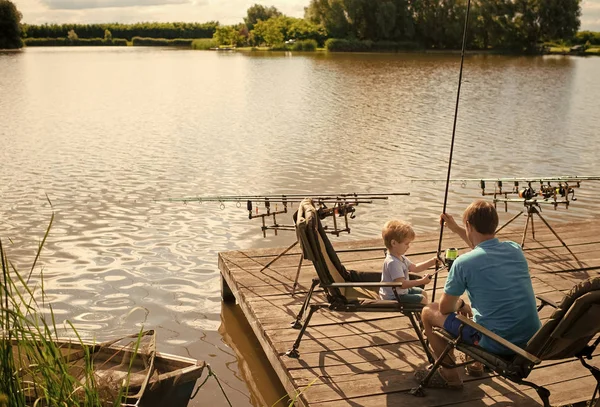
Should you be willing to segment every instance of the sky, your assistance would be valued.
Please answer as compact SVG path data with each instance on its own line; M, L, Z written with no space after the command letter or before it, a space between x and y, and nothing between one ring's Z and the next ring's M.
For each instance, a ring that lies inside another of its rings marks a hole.
M54 23L93 23L116 22L126 23L143 22L173 22L177 21L196 22L218 21L222 24L232 24L241 22L248 8L253 4L258 3L269 6L273 5L286 15L297 17L302 17L304 13L304 7L308 5L311 0L147 0L12 0L23 15L22 22L31 24ZM582 0L581 30L600 31L600 0Z

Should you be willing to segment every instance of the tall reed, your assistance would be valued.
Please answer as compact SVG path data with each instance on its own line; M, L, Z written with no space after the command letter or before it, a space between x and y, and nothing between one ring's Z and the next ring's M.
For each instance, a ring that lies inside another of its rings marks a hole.
M105 405L120 406L124 390L119 390L117 394L107 395L99 385L94 370L93 356L89 346L84 346L79 335L72 324L68 323L69 328L80 343L83 350L82 357L75 366L66 354L70 353L69 345L59 345L55 318L51 304L47 304L45 300L43 270L41 272L37 283L33 284L31 278L39 259L42 248L48 236L54 218L53 214L49 224L27 276L22 274L9 259L1 239L0 244L1 273L0 292L0 403L4 402L10 407L41 406L100 406ZM44 305L49 310L44 314Z

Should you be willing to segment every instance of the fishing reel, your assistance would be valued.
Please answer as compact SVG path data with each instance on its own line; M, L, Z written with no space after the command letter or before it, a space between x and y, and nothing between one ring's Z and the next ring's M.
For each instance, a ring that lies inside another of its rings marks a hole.
M527 187L521 190L519 190L518 194L520 198L522 198L526 200L530 200L537 196L537 192L530 186Z
M332 207L328 207L323 203L321 203L317 211L320 219L322 220L328 217L333 216L344 217L349 216L351 220L355 218L355 213L356 209L354 203L337 203Z

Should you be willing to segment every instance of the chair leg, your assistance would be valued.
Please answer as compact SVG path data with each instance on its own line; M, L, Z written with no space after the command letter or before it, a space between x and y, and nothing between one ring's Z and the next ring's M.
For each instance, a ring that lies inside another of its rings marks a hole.
M311 286L306 296L303 304L295 320L291 322L291 326L295 329L300 329L302 326L301 322L302 318L308 307L313 293L315 288L320 282L318 279L313 279Z
M431 352L428 342L424 337L419 323L421 318L416 316L417 313L412 312L407 314L411 323L425 352L427 357L428 361L433 364L435 362L435 358Z
M522 380L517 383L526 385L535 389L538 395L542 401L544 407L551 407L550 400L549 402L550 394L551 394L549 390L541 386L539 386L531 382Z
M591 372L593 376L596 380L597 381L597 385L594 391L590 404L590 406L592 405L596 396L596 395L600 390L600 370L598 367L590 365L584 360L584 357L580 356L579 359L583 366L587 368ZM600 407L600 396L596 405ZM595 345L592 350L595 349Z
M303 336L306 330L314 312L323 307L326 307L323 305L311 305L309 312L299 333L298 336L291 349L286 352L286 356L293 358L298 358L299 354L298 349Z
M418 387L414 388L410 390L410 394L416 396L421 397L425 396L424 387L426 387L430 380L433 375L442 364L444 359L454 347L454 343L450 342L446 347L440 356L435 362L427 375L421 382Z

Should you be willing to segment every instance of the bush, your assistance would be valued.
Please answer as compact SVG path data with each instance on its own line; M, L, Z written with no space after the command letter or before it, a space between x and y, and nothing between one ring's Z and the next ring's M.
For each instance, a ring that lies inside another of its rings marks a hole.
M156 38L138 37L132 37L132 46L162 46L187 47L191 47L194 40L192 39L183 39L179 38L175 39Z
M26 46L127 46L127 40L118 38L108 41L101 38L85 38L71 39L62 37L64 38L25 38L24 42Z
M299 51L312 52L317 50L318 44L316 40L302 40L294 43L291 47L292 51Z
M325 46L328 51L335 52L367 52L373 50L373 42L369 40L364 41L343 39L330 38L325 42Z
M585 31L581 31L576 34L573 40L573 44L578 44L582 45L588 42L592 45L600 45L600 32Z
M193 41L193 39L188 39L176 38L178 39L169 40L169 44L170 46L181 47L185 47L190 48Z
M218 46L217 42L213 39L197 39L193 40L191 45L193 49L198 50L208 50L214 48Z
M113 39L112 40L112 44L110 45L117 46L127 46L128 44L126 39L122 38L115 38ZM107 45L109 45L108 43Z
M290 51L290 47L283 43L280 43L273 45L271 48L272 51Z
M137 36L132 38L132 45L135 46L168 46L168 40L163 38L157 38L137 37Z

